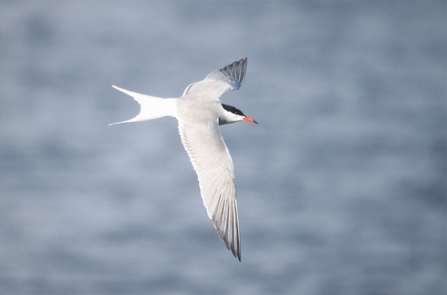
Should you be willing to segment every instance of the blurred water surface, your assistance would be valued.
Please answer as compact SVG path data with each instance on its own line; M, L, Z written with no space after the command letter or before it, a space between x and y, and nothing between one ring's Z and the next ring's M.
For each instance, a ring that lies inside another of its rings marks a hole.
M446 114L447 30L445 1L388 1L366 2L342 1L146 1L7 1L0 3L0 294L404 294L446 294L447 261L446 248L446 183L447 166ZM110 87L111 83L135 91L163 97L178 97L189 83L202 79L209 73L247 55L248 73L242 89L225 95L224 102L238 107L261 124L257 125L238 123L221 128L235 163L242 236L242 263L234 259L217 237L201 201L196 177L178 137L176 121L170 117L143 123L106 127L109 123L129 119L139 111L136 102Z

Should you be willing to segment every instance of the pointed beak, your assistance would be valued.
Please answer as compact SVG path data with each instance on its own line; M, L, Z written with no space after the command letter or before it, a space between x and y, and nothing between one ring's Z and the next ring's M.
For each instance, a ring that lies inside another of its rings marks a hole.
M251 118L247 116L246 116L242 119L248 122L258 124L258 122Z

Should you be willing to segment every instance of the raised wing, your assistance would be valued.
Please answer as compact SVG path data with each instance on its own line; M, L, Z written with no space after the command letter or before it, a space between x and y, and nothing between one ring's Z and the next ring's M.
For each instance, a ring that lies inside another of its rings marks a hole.
M227 92L232 90L236 90L240 88L244 81L247 67L247 58L244 58L225 67L208 75L204 80L190 84L185 90L182 96L198 94L205 96L211 99L219 100L221 96Z
M209 217L212 221L220 239L224 242L227 248L232 252L234 256L241 260L240 236L235 184L234 179L234 167L231 157L218 129L218 123L216 119L215 123L205 124L183 123L179 121L179 130L182 142L189 156L193 166L198 176L201 195Z

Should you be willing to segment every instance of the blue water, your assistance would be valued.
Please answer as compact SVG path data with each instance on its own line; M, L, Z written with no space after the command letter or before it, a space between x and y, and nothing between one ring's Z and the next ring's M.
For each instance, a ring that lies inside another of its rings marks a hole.
M128 1L3 1L0 8L0 294L317 294L344 295L348 294L445 295L447 271L447 190L446 186L447 166L447 22L445 1L388 1L366 2L344 1ZM195 174L180 142L175 119L165 118L143 123L106 127L110 123L129 119L138 112L138 105L111 85L162 97L178 97L189 83L202 79L209 73L244 57L248 56L248 74L241 90L226 94L222 100L256 119L260 125L240 123L224 126L221 130L235 163L242 237L242 263L237 261L218 238L202 204Z

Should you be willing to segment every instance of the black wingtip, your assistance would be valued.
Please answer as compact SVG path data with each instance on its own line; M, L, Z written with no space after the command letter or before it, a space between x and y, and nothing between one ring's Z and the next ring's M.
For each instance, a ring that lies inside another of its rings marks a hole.
M221 73L233 80L237 89L243 84L245 77L247 66L247 57L244 58L229 65L221 69L220 70Z
M236 258L240 261L238 262L241 262L241 257L240 244L238 248L238 249L231 248L227 246L227 248L231 251L235 258Z

